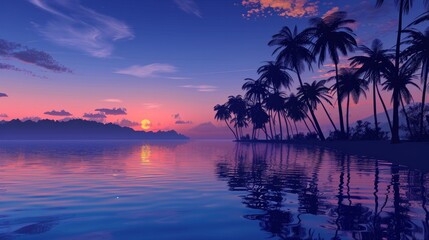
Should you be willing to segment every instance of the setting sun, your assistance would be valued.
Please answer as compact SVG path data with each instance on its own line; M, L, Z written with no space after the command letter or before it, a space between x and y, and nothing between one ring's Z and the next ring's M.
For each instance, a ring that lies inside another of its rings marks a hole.
M146 130L150 129L151 125L151 124L150 120L146 119L145 119L141 121L141 128L145 130Z

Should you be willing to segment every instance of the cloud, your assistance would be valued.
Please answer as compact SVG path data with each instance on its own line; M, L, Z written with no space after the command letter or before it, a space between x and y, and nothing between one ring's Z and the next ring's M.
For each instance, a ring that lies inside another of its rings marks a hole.
M178 125L183 125L192 124L192 121L191 121L178 120L174 123Z
M322 17L323 18L324 18L332 14L333 13L337 12L341 9L340 8L336 6L337 7L334 7L326 12Z
M73 115L71 113L64 110L59 111L54 110L50 111L44 112L45 115L55 116L68 117Z
M0 39L0 56L8 59L12 59L20 61L29 64L33 65L55 72L71 72L71 70L60 64L49 54L40 50L32 49L18 43L12 42L2 39ZM9 70L31 72L26 70L21 69L9 64L0 63L0 68Z
M202 92L212 92L217 91L218 88L216 86L206 85L184 85L180 87L187 88L196 89L197 91Z
M144 103L143 106L147 109L155 109L160 107L161 105L154 103Z
M247 13L242 16L249 18L253 16L262 16L271 15L275 14L284 17L294 17L298 18L310 16L314 16L318 14L318 5L319 1L314 0L243 0L242 5L247 9Z
M8 95L4 93L0 93L0 97L8 97Z
M101 113L85 113L83 116L83 118L86 118L92 120L101 121L105 121L103 120L107 118L107 116L105 114Z
M119 99L105 99L101 101L107 102L114 103L122 103L123 101Z
M155 64L151 64L143 66L138 65L134 65L128 68L116 71L115 73L120 74L128 75L140 78L145 78L158 77L158 74L165 73L173 73L177 71L177 69L175 66L167 64L153 63Z
M200 10L194 0L174 0L174 1L178 6L180 9L189 14L192 14L196 16L201 18L202 16L202 14Z
M95 109L95 111L99 112L106 115L127 115L127 111L126 108L114 108L110 109L106 108L101 108L99 109Z
M188 121L182 120L182 118L180 114L178 112L177 114L173 114L171 115L173 119L177 120L175 122L175 124L180 125L192 124L192 121Z
M128 120L129 119L122 119L121 121L117 121L116 124L121 126L124 127L135 127L140 126L140 123Z
M1 115L0 113L0 118L8 118L8 115L3 113Z
M59 45L82 51L92 56L102 58L110 56L114 49L113 45L115 41L135 38L131 28L123 22L109 16L101 14L93 10L82 5L79 0L58 1L40 0L27 0L40 9L51 14L53 19L42 25L34 24L35 28L45 37L49 40Z

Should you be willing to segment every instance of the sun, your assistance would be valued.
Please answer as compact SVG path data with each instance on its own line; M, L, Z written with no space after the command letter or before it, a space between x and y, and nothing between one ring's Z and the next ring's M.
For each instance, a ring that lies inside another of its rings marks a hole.
M146 119L145 119L141 121L141 128L145 130L146 130L150 129L151 125L151 124L150 120Z

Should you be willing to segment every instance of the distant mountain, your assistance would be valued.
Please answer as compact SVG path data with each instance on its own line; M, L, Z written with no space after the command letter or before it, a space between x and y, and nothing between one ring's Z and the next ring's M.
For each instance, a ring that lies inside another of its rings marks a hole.
M206 122L198 125L186 131L185 134L190 137L194 139L232 139L233 137L232 133L230 131L226 126L224 127L219 127L210 122Z
M188 139L187 137L174 131L162 131L152 132L136 131L130 128L117 125L111 123L105 124L93 121L89 121L80 119L65 121L41 120L36 122L31 120L25 121L18 120L4 121L0 121L0 140L91 140L114 139L118 140L135 139L149 140L162 139Z

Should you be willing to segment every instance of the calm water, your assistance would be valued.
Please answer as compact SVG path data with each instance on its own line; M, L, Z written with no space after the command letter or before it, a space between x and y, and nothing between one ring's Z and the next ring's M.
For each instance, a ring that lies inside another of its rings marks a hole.
M299 146L251 145L237 144L226 141L192 142L30 142L0 143L0 239L89 239L93 240L126 239L361 239L424 239L429 237L428 221L429 215L426 205L428 197L429 177L418 172L380 160L354 157L323 149Z

